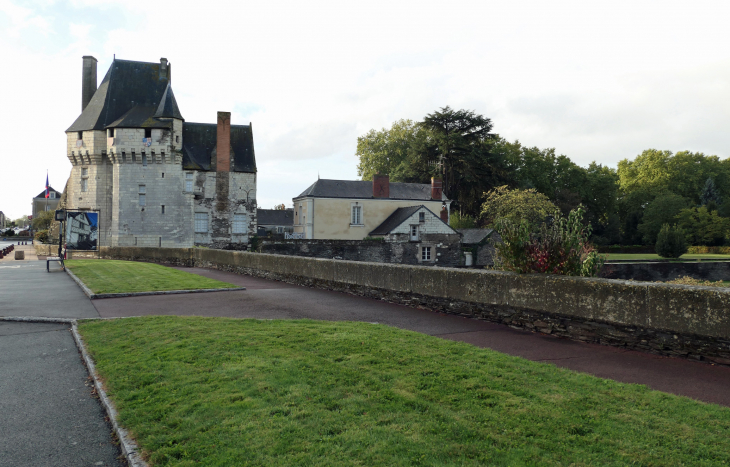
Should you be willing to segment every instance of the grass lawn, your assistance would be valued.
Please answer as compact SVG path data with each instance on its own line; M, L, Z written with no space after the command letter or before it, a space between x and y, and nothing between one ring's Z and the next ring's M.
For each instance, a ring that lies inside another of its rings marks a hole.
M79 326L119 412L122 424L131 431L153 465L266 465L388 465L729 465L730 461L730 409L650 390L642 385L623 384L413 332L368 323L259 320L183 317L147 317L104 321L85 321Z
M65 261L65 265L95 294L108 293L124 293L175 290L229 288L238 287L233 284L222 282L157 264L127 261L109 260L95 260L73 260Z
M665 259L656 254L630 254L612 253L610 254L606 254L608 260L656 260ZM716 254L684 254L677 261L717 260L726 260L730 261L730 255Z

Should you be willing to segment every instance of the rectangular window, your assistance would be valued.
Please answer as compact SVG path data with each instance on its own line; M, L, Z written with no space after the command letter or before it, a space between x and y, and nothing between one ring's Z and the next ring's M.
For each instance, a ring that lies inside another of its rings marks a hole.
M123 164L126 163L126 152L123 151L122 154L122 162Z
M193 190L193 173L186 173L185 176L185 191L188 192L192 192Z
M359 206L355 205L357 206L352 206L352 210L351 223L353 225L362 225L362 206Z
M155 163L155 152L153 151L151 151L151 155L152 163Z
M78 140L82 140L83 138L83 133L82 131L78 131L77 134L77 138Z
M54 192L49 192L49 198L51 199L55 199L56 197L56 193Z
M145 206L146 204L146 186L144 185L139 185L139 192L138 190L139 198L139 206Z
M165 178L165 173L162 173L161 176L161 178Z
M247 214L234 214L233 225L232 233L237 234L245 234L247 231Z
M109 128L108 131L108 137L114 137L114 130L113 128Z
M136 155L134 150L132 150L131 153L131 161L132 163L136 163Z
M165 214L165 205L161 205L161 214Z
M425 221L425 212L419 212L419 221L420 223L424 223Z
M179 137L177 134L175 137L175 142L178 143L179 143Z
M277 226L277 233L280 234L284 233L284 227L282 226Z
M147 165L147 157L145 152L142 152L141 156L142 160L142 165L146 167Z
M421 260L424 261L430 261L431 259L431 247L422 247L421 250Z
M163 151L161 151L161 159L162 163L165 163L165 152Z
M152 134L152 129L148 129L150 128L144 130L145 132L145 138L151 138Z
M88 168L82 168L81 171L81 191L85 193L88 189Z
M195 233L208 233L208 213L195 213Z

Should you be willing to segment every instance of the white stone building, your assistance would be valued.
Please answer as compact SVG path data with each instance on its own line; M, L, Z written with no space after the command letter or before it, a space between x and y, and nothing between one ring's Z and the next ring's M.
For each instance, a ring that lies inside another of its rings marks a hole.
M158 64L115 59L97 89L96 59L86 55L83 59L82 96L82 113L67 130L67 155L73 166L67 188L66 209L99 210L99 242L101 246L189 247L197 245L219 248L245 248L251 236L256 233L256 165L251 125L231 125L229 112L218 112L216 124L191 123L184 121L171 88L171 64L163 57Z

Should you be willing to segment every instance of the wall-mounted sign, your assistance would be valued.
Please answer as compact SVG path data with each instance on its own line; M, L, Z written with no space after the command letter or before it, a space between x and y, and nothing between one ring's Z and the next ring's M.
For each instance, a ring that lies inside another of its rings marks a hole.
M303 233L285 233L284 235L285 239L305 239L305 234Z

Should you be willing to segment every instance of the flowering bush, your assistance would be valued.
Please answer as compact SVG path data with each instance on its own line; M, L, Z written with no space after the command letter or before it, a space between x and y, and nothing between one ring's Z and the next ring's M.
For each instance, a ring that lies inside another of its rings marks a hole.
M579 207L569 213L567 218L557 214L553 220L536 225L524 220L517 222L507 219L498 220L496 226L503 243L496 245L496 266L502 269L522 273L544 273L577 276L596 276L605 260L588 241L592 227L583 225L582 221L584 213L583 208Z

